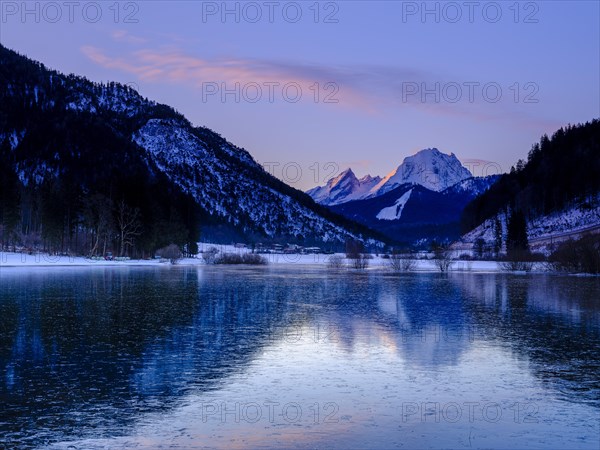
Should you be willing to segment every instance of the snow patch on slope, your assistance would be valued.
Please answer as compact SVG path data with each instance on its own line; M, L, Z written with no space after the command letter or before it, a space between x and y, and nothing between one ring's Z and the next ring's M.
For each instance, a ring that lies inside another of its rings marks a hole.
M412 188L406 192L396 201L394 205L384 208L377 214L376 218L380 220L395 220L400 219L402 212L412 193Z

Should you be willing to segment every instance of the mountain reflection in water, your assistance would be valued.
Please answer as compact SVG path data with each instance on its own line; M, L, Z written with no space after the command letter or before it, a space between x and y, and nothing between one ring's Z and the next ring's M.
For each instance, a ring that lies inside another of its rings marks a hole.
M600 283L598 279L535 275L519 276L500 274L340 274L319 270L275 268L168 268L9 270L0 271L0 434L8 445L35 446L87 437L96 439L127 435L145 413L168 412L187 404L190 397L226 389L231 380L249 373L267 352L282 347L290 362L280 361L283 371L306 351L331 363L333 373L343 378L345 362L366 358L364 369L368 377L370 358L377 354L377 363L386 364L372 379L406 390L397 380L401 371L418 371L432 377L458 371L479 352L501 349L510 355L513 373L523 372L541 381L552 398L587 406L598 412L600 404ZM463 373L451 382L469 384Z

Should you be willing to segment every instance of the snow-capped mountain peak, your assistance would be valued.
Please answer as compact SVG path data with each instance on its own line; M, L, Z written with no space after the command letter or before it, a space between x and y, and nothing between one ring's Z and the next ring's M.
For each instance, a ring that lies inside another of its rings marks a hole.
M327 185L332 188L338 186L355 185L353 184L358 183L358 180L351 168L348 168L342 172L336 177L333 178L328 181Z
M382 179L379 176L373 177L371 175L367 175L359 179L359 181L361 184L373 182L374 181L378 182Z
M369 194L370 197L377 196L389 191L402 184L411 183L420 185L433 191L440 192L457 183L473 176L469 170L463 166L454 153L446 154L441 152L436 148L428 148L422 150L411 156L406 157L398 168L386 176L373 188Z
M382 178L368 175L358 179L352 170L348 168L335 177L327 181L326 185L313 188L307 192L316 202L327 205L331 205L340 204L348 201L362 198L370 191L373 186L379 182Z
M440 192L462 181L472 177L471 172L463 166L454 153L447 154L443 153L436 148L426 148L411 156L404 158L402 164L383 178L367 175L359 180L350 168L345 170L335 177L327 181L326 185L313 188L307 192L316 202L326 205L338 205L349 201L375 197L379 196L388 192L403 184L417 184L433 191Z

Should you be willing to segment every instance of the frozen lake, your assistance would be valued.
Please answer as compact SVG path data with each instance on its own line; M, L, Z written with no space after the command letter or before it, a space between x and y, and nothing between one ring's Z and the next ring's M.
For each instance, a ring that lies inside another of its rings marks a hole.
M600 279L556 276L460 273L440 274L332 273L323 268L270 266L257 268L193 267L45 268L1 268L0 273L0 447L103 448L391 448L598 448L600 432Z

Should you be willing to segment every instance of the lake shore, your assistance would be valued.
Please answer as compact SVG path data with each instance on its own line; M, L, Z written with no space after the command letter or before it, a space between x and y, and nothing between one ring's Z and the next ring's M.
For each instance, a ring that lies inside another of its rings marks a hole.
M159 259L140 260L136 259L122 261L108 260L98 260L80 256L58 256L41 253L34 254L3 252L0 255L0 268L37 268L70 267L152 267L172 266L168 261ZM300 266L312 268L327 268L328 262L332 255L316 254L312 255L290 254L263 254L269 265L282 266ZM477 261L455 260L449 271L456 272L503 272L497 261ZM415 265L413 271L422 272L440 272L433 260L421 259L414 259ZM368 271L377 270L389 270L389 259L373 255L372 259L368 260ZM196 258L183 258L177 262L176 266L207 266L200 253ZM231 248L220 248L221 252L246 253L244 249L235 249ZM540 267L535 267L533 272L546 272ZM345 258L344 254L338 253L337 255Z

